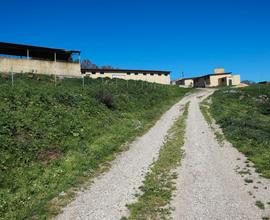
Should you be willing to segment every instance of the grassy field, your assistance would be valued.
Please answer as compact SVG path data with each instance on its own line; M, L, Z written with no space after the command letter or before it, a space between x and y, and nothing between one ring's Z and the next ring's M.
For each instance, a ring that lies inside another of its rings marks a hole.
M242 152L254 163L257 170L259 172L265 177L270 178L270 85L256 85L239 89L228 88L230 89L223 89L216 91L212 97L212 103L210 109L211 114L223 130L225 137L238 149Z
M182 155L182 147L184 143L185 121L187 116L189 104L186 104L184 112L175 123L169 131L166 142L160 151L159 157L153 164L150 170L146 176L143 186L141 188L142 194L138 197L138 201L132 204L129 204L128 206L130 213L129 217L123 217L123 219L135 220L142 219L170 219L171 207L170 209L169 204L172 198L172 194L175 187L175 181L174 181L177 177L176 173L172 171L179 165Z
M4 77L0 78L0 146L1 150L0 159L0 219L45 219L59 210L51 202L53 198L64 194L71 188L87 180L97 172L102 164L113 159L115 154L124 149L125 144L146 131L169 107L190 90L169 86L164 86L138 81L111 80L107 79L101 80L85 79L85 85L83 89L81 79L70 79L60 80L55 87L54 78L49 76L36 76L30 77L25 75L15 76L15 85L12 89L10 78Z

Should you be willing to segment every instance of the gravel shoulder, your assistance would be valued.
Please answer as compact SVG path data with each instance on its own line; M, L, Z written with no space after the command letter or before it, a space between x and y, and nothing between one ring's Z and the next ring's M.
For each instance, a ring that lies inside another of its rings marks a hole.
M157 156L169 129L180 114L183 107L191 98L196 96L196 92L186 96L163 115L159 121L145 134L134 141L130 146L129 150L120 154L115 161L113 161L110 170L96 178L93 183L84 190L79 192L73 202L63 209L63 213L56 217L57 220L79 219L104 220L119 219L123 216L128 214L127 204L134 202L136 198L134 195L138 190L141 185L150 165Z
M176 185L177 189L172 204L174 208L173 215L173 219L177 220L208 219L253 219L251 220L261 219L267 215L266 210L262 210L255 206L256 199L251 196L249 192L253 189L245 182L243 177L237 171L237 167L244 167L245 157L234 148L227 141L222 147L218 142L215 137L213 130L209 126L203 117L199 107L199 102L205 97L209 96L214 90L204 90L200 95L194 96L191 99L186 129L184 150L185 154L181 165L178 169L178 179ZM264 187L256 188L258 196L262 196L270 199L269 190L269 180L261 180ZM259 177L255 173L253 176Z

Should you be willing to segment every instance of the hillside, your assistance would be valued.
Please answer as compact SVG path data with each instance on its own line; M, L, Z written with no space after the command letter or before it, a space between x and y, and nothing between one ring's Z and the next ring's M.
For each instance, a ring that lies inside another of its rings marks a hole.
M238 149L242 152L254 163L257 170L259 172L264 176L270 178L270 85L254 85L248 87L236 89L223 89L216 91L212 97L212 104L210 108L212 115L221 127L227 139Z
M31 76L21 75L15 77L14 85L12 89L10 78L2 76L0 83L0 126L1 142L0 167L1 171L0 180L0 218L7 219L20 219L29 218L42 219L54 212L54 207L49 206L51 199L72 187L88 179L96 173L100 165L114 158L114 153L119 152L125 149L125 144L144 132L160 117L162 113L183 96L188 90L170 86L158 85L137 81L111 80L107 79L101 80L85 79L85 85L83 89L81 79L66 79L59 81L56 87L52 76Z

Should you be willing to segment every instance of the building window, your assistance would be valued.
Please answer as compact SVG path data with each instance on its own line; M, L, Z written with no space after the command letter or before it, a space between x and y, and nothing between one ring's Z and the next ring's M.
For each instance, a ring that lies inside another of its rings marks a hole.
M135 75L138 75L138 73L135 73Z
M157 74L160 76L163 74L159 73Z
M153 73L149 74L152 76L155 74Z
M143 73L143 75L147 75L147 73Z
M100 72L100 74L104 74L104 72Z
M130 75L132 73L128 72L127 71L127 75Z
M92 72L92 74L96 74L96 72Z

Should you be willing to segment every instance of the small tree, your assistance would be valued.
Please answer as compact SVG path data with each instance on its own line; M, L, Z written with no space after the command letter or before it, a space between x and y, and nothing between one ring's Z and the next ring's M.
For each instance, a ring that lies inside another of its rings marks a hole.
M97 65L91 62L91 60L87 59L85 59L81 61L81 68L84 69L96 69L99 67Z

